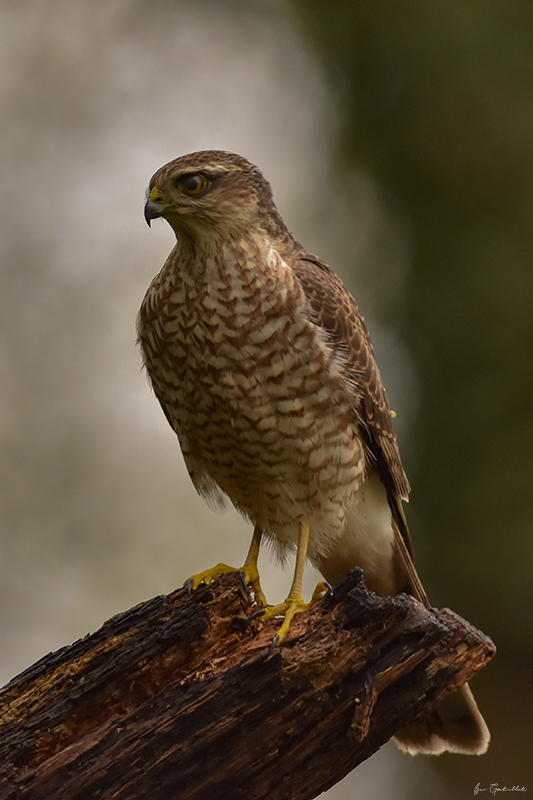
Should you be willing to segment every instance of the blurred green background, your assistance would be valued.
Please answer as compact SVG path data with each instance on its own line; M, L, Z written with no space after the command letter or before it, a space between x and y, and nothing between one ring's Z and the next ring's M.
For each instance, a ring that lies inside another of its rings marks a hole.
M0 433L2 446L0 572L1 678L3 683L44 654L98 627L105 618L155 594L171 591L192 573L221 560L241 564L251 531L233 511L217 516L202 504L189 483L177 444L141 371L133 324L144 291L172 246L172 231L162 223L149 231L142 220L143 192L153 171L177 155L201 148L233 149L258 164L272 183L279 208L298 239L330 263L346 282L365 314L396 417L400 445L413 490L408 511L420 573L434 605L449 606L494 638L499 655L472 683L494 737L485 757L407 758L389 745L326 794L333 800L458 800L492 784L533 788L532 592L531 477L533 382L533 5L518 0L377 2L284 0L150 0L31 0L25 3L0 1L1 231ZM290 582L290 567L283 571L266 556L260 561L269 600L282 599Z

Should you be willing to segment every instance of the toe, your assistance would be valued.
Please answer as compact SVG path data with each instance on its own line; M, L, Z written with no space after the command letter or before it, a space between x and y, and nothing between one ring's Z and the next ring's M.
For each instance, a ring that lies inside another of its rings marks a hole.
M198 588L202 583L208 585L222 575L240 571L238 569L222 563L219 563L214 567L197 574L191 576L184 584L190 594Z
M263 607L267 606L267 600L261 586L257 567L250 567L246 563L240 571L241 576L246 589L251 588L254 594L255 601L259 606Z
M325 581L320 581L316 586L310 601L309 606L310 606L319 601L332 592L332 588L330 584Z

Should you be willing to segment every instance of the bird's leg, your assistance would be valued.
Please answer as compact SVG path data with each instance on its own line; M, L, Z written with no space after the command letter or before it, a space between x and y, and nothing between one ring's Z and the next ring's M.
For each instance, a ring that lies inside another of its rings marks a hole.
M244 583L246 587L250 585L254 592L256 602L262 605L266 605L266 599L261 587L259 577L257 563L262 535L262 530L256 525L253 535L249 550L242 568L237 568L221 563L212 568L191 576L184 584L190 594L197 589L201 583L208 585L222 575L234 572L240 572Z
M261 615L263 621L282 615L284 616L284 621L273 641L274 646L279 645L285 638L289 630L290 624L295 614L304 611L330 591L328 585L322 581L318 584L309 603L305 602L302 591L302 585L310 534L310 521L307 519L299 524L299 530L295 569L293 580L288 596L284 602L276 606L268 606Z
M257 564L262 536L262 528L255 526L251 543L243 566L240 570L245 586L251 586L255 596L256 603L264 607L268 604L260 583L260 579Z

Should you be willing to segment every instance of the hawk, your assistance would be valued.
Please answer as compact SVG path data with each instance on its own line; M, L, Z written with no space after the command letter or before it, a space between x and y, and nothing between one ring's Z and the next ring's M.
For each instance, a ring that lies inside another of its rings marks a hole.
M392 423L391 413L367 329L355 301L335 273L320 259L306 251L290 233L274 203L271 187L258 168L241 156L223 151L202 151L179 157L159 169L150 181L145 208L146 222L162 216L175 231L177 243L146 293L138 317L138 333L144 361L156 395L173 430L177 434L190 477L201 495L222 503L226 496L253 523L255 532L242 571L266 617L285 616L275 641L278 645L287 634L293 615L308 608L302 596L302 578L307 557L331 584L359 565L369 588L381 596L407 592L428 607L428 600L413 564L411 542L402 505L409 491ZM397 733L397 741L406 752L485 752L490 736L467 685L444 700L432 717ZM286 601L276 606L267 606L256 566L262 537L275 543L280 553L296 549L295 575ZM234 568L221 564L189 579L190 590ZM322 582L313 595L312 603L328 591Z

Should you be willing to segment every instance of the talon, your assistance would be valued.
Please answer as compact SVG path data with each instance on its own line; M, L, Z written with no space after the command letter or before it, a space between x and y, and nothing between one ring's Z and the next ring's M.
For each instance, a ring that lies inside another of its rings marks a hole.
M215 580L223 575L235 572L239 573L246 592L250 586L255 596L255 601L258 605L267 606L266 598L261 588L255 553L251 556L249 555L242 568L236 568L223 563L218 564L212 568L191 576L183 585L187 590L190 596L202 583L207 586Z
M256 564L245 563L240 572L246 590L250 587L254 595L255 601L259 606L267 606L267 601L260 584L259 575Z
M244 564L241 571L244 575L244 582L247 589L249 585L254 593L255 602L259 605L265 607L267 604L266 598L261 587L257 563L259 554L260 544L262 536L262 529L256 526L253 535L249 550Z
M284 620L275 637L273 646L278 646L285 638L289 630L290 624L295 614L305 611L311 603L306 603L302 597L292 597L290 596L281 604L274 606L269 606L265 609L262 609L263 613L262 615L264 622L276 617L283 616Z
M310 600L307 604L302 596L290 596L282 603L277 606L270 606L255 613L253 616L257 616L261 613L264 621L283 615L284 619L282 624L272 642L272 647L277 647L284 641L289 631L290 625L295 615L303 612L319 601L331 591L331 587L322 580L316 587Z
M284 602L276 606L267 607L263 616L265 621L279 615L284 615L284 620L273 641L273 647L279 646L287 635L292 620L295 614L303 612L312 604L324 596L324 585L319 584L316 588L310 603L306 603L302 594L302 582L310 532L310 523L308 519L301 522L299 527L297 553L293 580L289 594Z
M324 581L320 581L316 586L310 601L309 606L319 601L332 593L332 586L328 582Z
M215 580L225 574L239 571L238 569L222 563L220 563L212 568L191 576L184 584L187 588L190 596L203 582L207 586Z
M255 619L259 617L264 615L266 613L266 609L265 608L261 608L252 613L248 618L248 622L250 622Z

